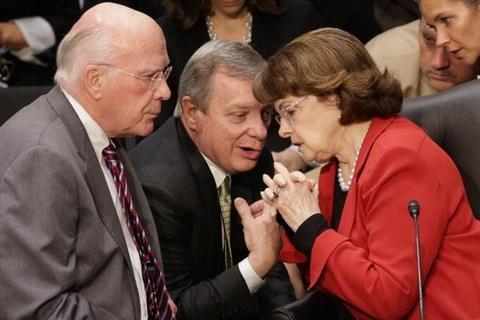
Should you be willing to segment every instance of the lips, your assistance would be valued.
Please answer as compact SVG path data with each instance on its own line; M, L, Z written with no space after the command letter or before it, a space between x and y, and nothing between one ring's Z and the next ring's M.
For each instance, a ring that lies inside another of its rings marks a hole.
M244 157L250 160L256 161L260 156L262 151L263 150L249 147L240 147L241 152Z
M441 81L447 81L451 80L451 75L448 73L447 73L429 72L429 77L434 80Z

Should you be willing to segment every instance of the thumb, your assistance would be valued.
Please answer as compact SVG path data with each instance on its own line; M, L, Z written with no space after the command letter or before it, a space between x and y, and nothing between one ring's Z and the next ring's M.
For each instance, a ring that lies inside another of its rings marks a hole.
M252 217L250 208L247 202L242 198L237 198L234 200L234 204L236 208L236 209L240 216L241 217L242 223Z

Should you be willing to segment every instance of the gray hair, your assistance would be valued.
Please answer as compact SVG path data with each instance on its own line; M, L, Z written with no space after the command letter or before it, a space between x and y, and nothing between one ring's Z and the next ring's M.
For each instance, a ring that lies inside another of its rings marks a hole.
M57 53L57 70L54 78L57 84L73 84L80 79L81 72L86 65L91 64L100 64L108 62L114 52L112 44L111 31L109 32L103 27L98 25L93 27L83 29L77 32L69 32L60 43Z
M174 113L174 117L179 117L182 112L181 102L183 97L190 96L193 102L198 105L199 109L204 112L207 112L209 98L212 90L211 85L211 80L216 71L220 68L224 69L228 76L235 78L246 79L253 79L261 70L265 64L265 60L254 50L250 46L236 42L224 40L214 40L206 43L199 48L191 57L187 63L182 73L180 78L177 103Z

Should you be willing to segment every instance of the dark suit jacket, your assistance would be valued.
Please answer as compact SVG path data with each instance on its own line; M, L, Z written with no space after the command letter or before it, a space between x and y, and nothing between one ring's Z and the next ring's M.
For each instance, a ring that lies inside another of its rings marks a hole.
M206 162L186 132L180 120L172 117L156 132L144 140L130 152L131 159L138 173L151 207L162 244L162 251L167 282L167 286L178 306L178 319L255 319L256 307L246 305L258 302L251 297L247 286L236 265L225 271L221 231L221 214L215 181ZM259 192L264 189L262 173L271 174L273 170L271 155L266 149L261 156L256 167L248 172L232 176L231 198L243 197L250 203L259 198ZM231 239L234 263L238 262L247 256L248 252L245 246L240 218L232 204L231 223ZM283 289L277 287L277 291L280 295Z
M55 87L52 91L38 99L11 118L0 129L0 289L0 319L140 319L139 299L128 252L120 224L102 170L83 126L72 107L59 88ZM125 165L130 191L154 253L161 264L159 244L151 212L140 184L124 152L120 149L120 155Z
M57 45L81 14L80 11L78 0L2 0L0 3L0 21L7 21L11 19L39 16L45 19L51 26L55 34ZM55 68L55 61L56 46L36 56L40 60L46 64L46 66L40 66L32 63L22 62L12 55L8 55L8 59L14 62L13 76L8 81L10 85L21 86L30 85L52 85Z
M251 46L265 59L271 56L281 47L298 36L306 32L322 26L322 20L312 4L303 0L285 0L281 2L287 10L280 15L273 15L257 11L252 12L253 19L252 28L252 41ZM199 19L195 25L185 31L181 29L170 16L165 16L158 20L164 32L167 44L167 48L173 69L168 81L172 94L170 100L162 105L162 112L157 120L157 125L164 123L173 113L175 107L180 76L189 58L199 47L210 40L204 18ZM268 145L272 150L282 149L289 145L289 141L278 136L278 125L273 121L269 132Z
M376 35L383 31L375 19L374 10L374 0L310 0L321 14L325 17L325 25L329 27L335 27L346 31L356 36L361 41L365 43Z

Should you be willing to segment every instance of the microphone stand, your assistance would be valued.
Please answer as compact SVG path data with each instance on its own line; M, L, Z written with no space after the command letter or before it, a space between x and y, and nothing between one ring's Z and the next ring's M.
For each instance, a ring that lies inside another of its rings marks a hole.
M408 205L408 209L409 213L413 219L415 228L415 244L417 264L417 276L418 282L419 302L419 306L420 320L425 320L424 308L423 293L422 275L421 260L421 255L420 240L418 219L420 212L420 207L418 201L414 200L411 200Z

